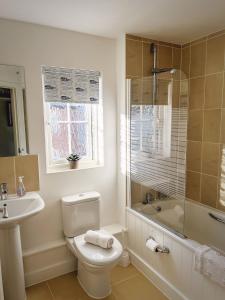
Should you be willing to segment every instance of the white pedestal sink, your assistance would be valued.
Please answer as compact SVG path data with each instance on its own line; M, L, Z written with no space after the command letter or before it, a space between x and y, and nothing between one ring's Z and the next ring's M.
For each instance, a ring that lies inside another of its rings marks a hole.
M0 257L2 273L3 283L4 296L5 300L26 300L25 288L24 273L22 255L21 241L20 236L20 228L19 224L24 220L38 213L43 209L45 205L43 199L36 193L27 193L24 197L18 198L14 197L10 197L9 200L0 201L0 208L2 208L3 204L7 204L8 213L9 217L6 219L2 218L2 213L0 213Z

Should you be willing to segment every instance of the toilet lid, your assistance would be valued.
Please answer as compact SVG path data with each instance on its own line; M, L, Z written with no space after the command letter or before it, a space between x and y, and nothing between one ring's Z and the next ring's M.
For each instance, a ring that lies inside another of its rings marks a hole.
M108 249L105 249L95 245L88 243L84 240L84 234L78 236L74 238L74 245L78 253L77 254L87 262L93 265L106 265L111 263L118 259L121 255L123 250L121 245L119 241L114 237L113 238L114 240L112 248Z

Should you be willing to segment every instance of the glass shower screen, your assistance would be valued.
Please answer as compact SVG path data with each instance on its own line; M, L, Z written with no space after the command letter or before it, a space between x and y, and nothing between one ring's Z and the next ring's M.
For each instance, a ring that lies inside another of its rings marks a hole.
M143 215L178 233L183 234L184 224L184 212L186 169L187 116L188 112L187 102L188 88L186 81L175 80L173 75L169 74L163 74L163 78L159 78L153 80L153 77L147 77L139 79L128 79L127 84L130 120L130 134L129 138L130 146L130 185L131 207Z

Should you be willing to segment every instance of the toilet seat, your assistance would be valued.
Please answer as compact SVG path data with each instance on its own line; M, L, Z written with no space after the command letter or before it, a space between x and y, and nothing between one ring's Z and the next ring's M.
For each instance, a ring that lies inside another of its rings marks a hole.
M121 255L123 250L121 245L119 241L114 237L113 236L114 241L111 249L105 249L95 245L88 243L84 240L84 234L83 234L73 238L73 245L77 254L78 257L85 262L96 266L105 266L113 263L119 259Z

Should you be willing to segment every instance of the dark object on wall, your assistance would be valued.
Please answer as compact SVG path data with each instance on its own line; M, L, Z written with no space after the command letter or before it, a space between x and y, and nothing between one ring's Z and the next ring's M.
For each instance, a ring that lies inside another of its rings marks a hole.
M12 110L12 106L11 101L8 101L7 104L7 121L8 127L13 127L13 121Z

